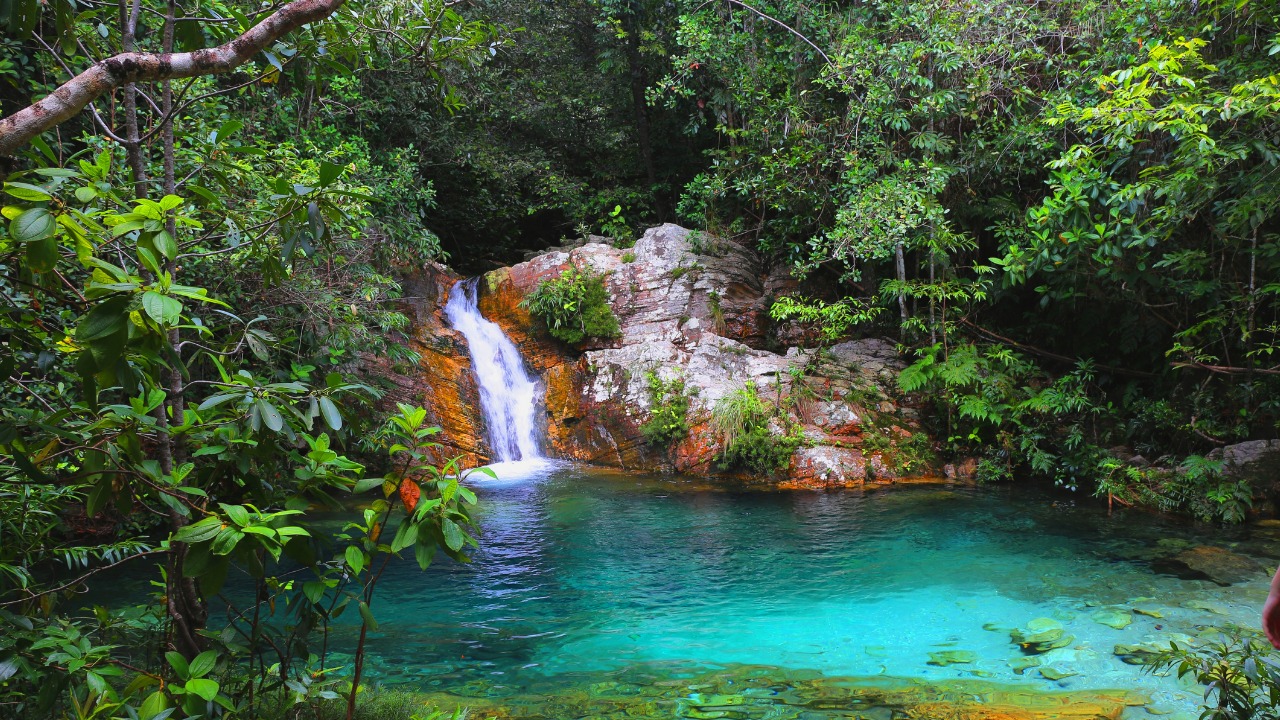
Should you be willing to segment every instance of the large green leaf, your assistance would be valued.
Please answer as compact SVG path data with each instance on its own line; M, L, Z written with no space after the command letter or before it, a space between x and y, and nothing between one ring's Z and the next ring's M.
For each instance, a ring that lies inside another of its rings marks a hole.
M76 340L89 349L95 371L112 367L120 356L128 339L128 297L118 296L106 300L93 307L80 321L76 329Z
M37 186L25 183L17 182L5 182L4 189L6 193L21 200L36 202L41 202L50 200L53 197L43 189Z
M419 533L417 524L410 519L406 519L400 526L391 545L392 552L398 552L416 543Z
M335 403L329 398L325 396L318 397L318 405L322 416L328 426L335 430L340 430L343 424L342 417Z
M53 235L56 225L55 219L48 209L43 207L34 207L26 210L13 219L10 225L10 233L13 239L18 242L34 242Z
M360 601L358 608L363 621L371 631L377 631L378 625L369 607L366 602Z
M278 409L273 405L264 399L260 398L254 401L263 421L270 430L278 432L283 428L284 422L283 417Z
M442 533L446 544L449 549L453 551L458 551L463 547L465 540L464 534L461 528L454 522L450 519L446 518L442 520L441 527Z
M358 547L353 545L347 547L345 551L345 559L347 564L351 569L353 573L358 574L364 569L366 561L365 553Z
M213 650L206 650L198 655L189 662L189 677L194 678L203 678L213 670L216 665L217 657L217 651Z
M142 306L147 315L157 322L167 326L177 325L183 307L180 301L168 296L149 290L144 293L141 300Z
M226 555L232 552L240 541L244 537L244 533L237 529L228 527L222 529L213 541L212 548L216 555Z
M26 244L26 263L31 270L38 273L44 273L52 270L56 267L59 256L57 237L49 236Z
M200 678L196 678L187 681L184 685L184 689L188 692L197 696L207 701L211 701L217 696L219 689L219 684L211 680Z

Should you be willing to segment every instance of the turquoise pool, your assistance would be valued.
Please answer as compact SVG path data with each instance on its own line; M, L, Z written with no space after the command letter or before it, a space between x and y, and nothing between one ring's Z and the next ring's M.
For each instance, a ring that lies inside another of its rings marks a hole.
M752 713L753 703L776 707L800 682L934 684L1046 691L1133 690L1150 699L1150 705L1125 711L1194 717L1201 689L1147 673L1114 654L1115 647L1197 636L1228 623L1253 626L1266 591L1266 575L1232 586L1158 572L1160 558L1203 543L1226 547L1273 567L1280 541L1275 528L1255 526L1226 530L1128 510L1112 513L1085 498L1022 488L911 487L871 493L726 491L696 479L637 476L563 465L506 481L477 483L481 547L469 565L441 562L424 573L410 560L391 565L380 585L374 609L381 624L370 640L370 677L382 684L446 693L461 703L527 703L569 688L583 696L645 695L655 717L804 717L813 701L800 697L798 715ZM1009 633L1034 621L1062 628L1055 648L1029 657ZM735 680L770 700L724 695ZM720 693L715 705L697 702L698 693ZM512 717L554 717L545 708Z

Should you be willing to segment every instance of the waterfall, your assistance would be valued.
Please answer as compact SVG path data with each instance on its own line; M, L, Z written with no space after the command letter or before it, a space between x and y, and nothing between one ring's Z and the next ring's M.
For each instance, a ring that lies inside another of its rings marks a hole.
M541 403L536 380L530 376L516 346L503 332L500 327L482 316L477 305L478 277L458 282L451 291L444 312L451 325L465 337L468 344L473 368L479 387L481 407L485 418L495 462L536 461L542 458L537 435L537 410Z

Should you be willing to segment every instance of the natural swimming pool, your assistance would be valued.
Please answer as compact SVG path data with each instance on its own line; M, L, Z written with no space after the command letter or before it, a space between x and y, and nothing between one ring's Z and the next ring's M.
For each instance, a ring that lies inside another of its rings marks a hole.
M561 465L511 480L477 482L480 547L468 565L442 561L423 574L410 559L390 566L377 591L378 631L370 636L370 681L439 694L437 699L511 717L848 717L893 714L895 691L914 697L1036 704L1022 692L1129 690L1127 717L1155 713L1194 717L1203 689L1125 663L1115 648L1196 637L1228 623L1255 626L1268 581L1265 574L1225 587L1205 579L1167 574L1160 560L1197 545L1218 545L1272 566L1280 553L1280 533L1266 525L1227 529L1127 510L1113 512L1082 497L1018 487L979 488L926 486L875 492L799 493L716 489L695 478L638 476ZM1015 643L1018 628L1024 634L1047 629L1049 641L1031 649ZM890 700L860 702L882 690Z

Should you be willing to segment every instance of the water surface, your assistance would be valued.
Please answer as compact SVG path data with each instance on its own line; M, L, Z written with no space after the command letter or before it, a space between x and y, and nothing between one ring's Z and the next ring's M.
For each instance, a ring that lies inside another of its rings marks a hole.
M1280 546L1266 528L1223 530L1131 511L1107 514L1106 508L1079 498L1016 488L978 489L925 487L876 492L787 493L713 490L694 479L640 477L580 468L562 468L527 475L515 482L478 482L480 545L471 564L439 563L423 574L410 559L390 566L379 587L375 608L381 627L371 638L372 674L380 683L451 692L461 698L515 698L573 687L613 692L621 685L642 690L672 679L676 699L691 694L679 681L715 673L781 679L875 677L946 682L968 680L1042 690L1134 689L1151 699L1153 710L1194 717L1201 691L1121 662L1113 647L1201 634L1229 622L1255 625L1268 578L1229 587L1157 573L1151 561L1198 544L1220 545L1272 564ZM1059 621L1073 641L1038 657L1057 680L1032 668L1019 675L1011 664L1027 656L1010 639L1009 629L1046 616ZM668 705L653 711L660 716L755 717ZM1132 623L1120 630L1095 621L1104 608L1131 613ZM930 652L972 651L972 663L932 665Z

